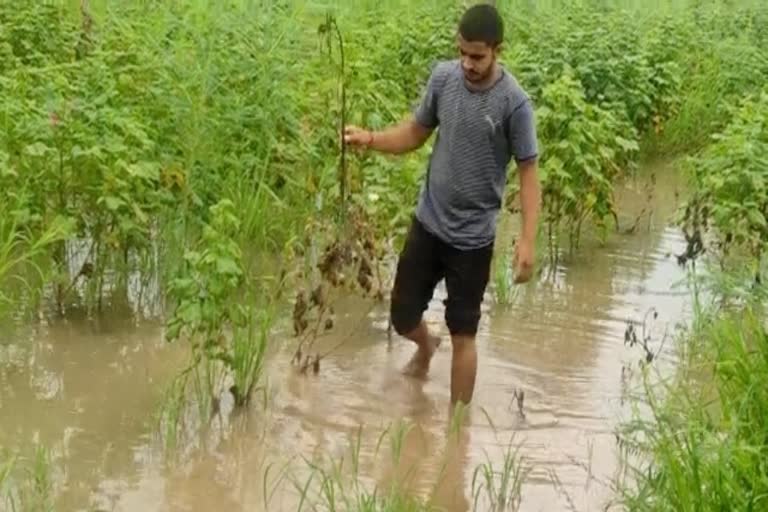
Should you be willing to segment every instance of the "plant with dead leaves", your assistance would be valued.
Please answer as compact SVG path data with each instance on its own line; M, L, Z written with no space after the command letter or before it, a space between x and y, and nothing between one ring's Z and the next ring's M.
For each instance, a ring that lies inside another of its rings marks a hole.
M371 300L372 306L384 300L384 284L381 267L386 252L375 235L362 208L351 206L348 218L340 226L334 225L337 236L331 236L317 259L306 273L303 285L298 290L294 301L292 319L294 335L300 339L292 361L299 366L301 373L306 373L311 366L315 374L319 373L321 360L333 350L348 340L346 335L340 344L324 354L311 354L313 346L320 336L330 332L335 326L335 302L345 294L356 294ZM309 232L316 234L323 231L319 225L309 225Z

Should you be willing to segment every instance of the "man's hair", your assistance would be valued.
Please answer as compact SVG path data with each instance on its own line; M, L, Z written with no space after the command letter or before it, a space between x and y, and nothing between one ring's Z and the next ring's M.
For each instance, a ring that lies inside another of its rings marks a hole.
M494 47L503 42L504 30L503 22L497 10L494 6L487 4L479 4L471 7L465 12L461 19L459 26L459 32L462 38L469 42L483 42L490 46Z

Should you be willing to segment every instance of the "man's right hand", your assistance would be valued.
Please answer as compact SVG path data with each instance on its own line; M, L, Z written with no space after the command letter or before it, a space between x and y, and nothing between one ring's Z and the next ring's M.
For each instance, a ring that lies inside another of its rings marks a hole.
M416 149L422 146L433 131L422 126L412 117L394 126L381 131L374 132L350 125L344 128L344 143L388 154L402 154Z
M344 141L346 144L365 147L370 147L373 142L373 133L367 130L354 126L345 126Z

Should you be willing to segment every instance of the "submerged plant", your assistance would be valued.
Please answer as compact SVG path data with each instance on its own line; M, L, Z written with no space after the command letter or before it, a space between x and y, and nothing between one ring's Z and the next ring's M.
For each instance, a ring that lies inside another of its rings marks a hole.
M648 320L651 316L655 321L658 317L658 311L654 308L650 308L645 314L642 322L628 321L624 336L624 344L631 348L635 346L641 347L644 352L643 360L641 360L641 365L652 363L659 355L663 349L667 338L667 333L664 334L658 348L655 352L651 349L649 344L652 340L652 336ZM638 337L638 324L642 329Z
M474 501L474 510L487 510L491 512L501 512L518 510L521 502L522 486L530 471L520 453L520 445L514 446L514 436L503 452L503 459L500 466L495 465L486 454L487 462L480 465L474 470L472 481L472 494ZM483 509L477 508L483 502Z
M317 374L320 370L320 361L343 343L353 339L352 335L345 336L341 342L328 352L311 354L311 350L318 339L335 328L335 302L343 293L354 293L372 300L370 308L361 318L363 322L374 305L384 300L384 282L380 263L386 254L372 231L365 212L359 207L350 208L348 219L327 245L307 273L303 286L299 288L293 301L292 320L294 335L299 338L292 362L300 368L301 373L307 373L310 368Z
M16 461L15 457L9 455L3 452L2 456L4 460L0 464L0 503L4 502L10 502L12 490L11 474L14 468Z
M232 361L230 366L234 382L230 390L235 400L235 405L239 407L248 404L263 371L268 345L269 336L273 318L273 312L265 310L251 312L246 326L236 328L232 342Z
M408 493L400 480L396 479L389 485L369 487L364 484L360 474L362 429L358 429L356 437L351 444L349 456L323 461L306 461L312 471L305 482L294 481L294 485L300 496L299 512L303 510L323 510L327 511L344 510L366 512L432 512L437 510L426 501ZM377 457L382 445L386 441L389 445L390 463L396 466L400 463L405 438L414 426L402 421L381 432L373 454ZM408 480L407 474L403 479Z
M7 290L12 282L22 286L13 288L23 288L25 292L32 294L46 279L43 269L36 264L50 247L63 241L72 231L73 227L72 223L61 217L52 222L49 228L38 237L26 231L12 213L6 215L4 211L0 208L0 286L0 314L7 307L13 305L13 298ZM35 281L26 280L22 270L25 265L31 266L35 271Z
M191 342L194 369L201 363L206 365L206 397L217 397L227 373L234 375L234 383L230 388L238 407L247 404L263 366L272 314L266 311L256 313L256 300L241 301L245 279L241 251L235 240L239 227L239 220L230 201L223 200L211 207L211 224L204 226L198 250L187 251L185 255L186 268L171 282L170 295L177 304L167 323L166 338L172 342L183 336ZM218 366L224 367L225 372L216 372Z
M0 500L4 500L10 511L39 512L52 512L54 508L54 488L52 478L51 456L49 450L41 445L36 445L31 467L21 467L17 457L12 457L0 467ZM12 475L15 471L18 475Z

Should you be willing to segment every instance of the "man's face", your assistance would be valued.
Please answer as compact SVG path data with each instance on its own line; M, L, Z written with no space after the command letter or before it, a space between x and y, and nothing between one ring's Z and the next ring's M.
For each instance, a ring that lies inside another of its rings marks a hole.
M466 80L471 83L481 83L492 75L497 55L497 48L490 46L484 42L470 42L465 40L459 35L457 41L461 59L462 67Z

